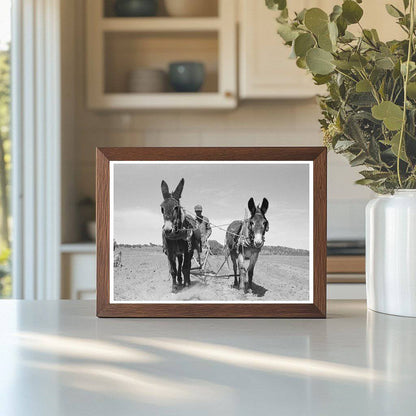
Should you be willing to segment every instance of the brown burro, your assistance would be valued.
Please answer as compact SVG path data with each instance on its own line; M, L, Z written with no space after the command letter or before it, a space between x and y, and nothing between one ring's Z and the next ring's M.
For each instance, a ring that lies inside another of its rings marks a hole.
M190 274L191 264L194 251L200 246L200 236L197 227L196 221L190 216L185 214L184 210L180 204L180 200L184 186L184 179L182 178L174 192L170 193L167 183L163 180L161 183L161 189L164 200L161 204L161 211L163 216L164 224L162 230L163 247L169 263L169 270L172 277L172 291L178 290L182 285L182 274L183 276L183 286L191 286Z
M232 260L234 273L234 287L240 289L252 292L253 276L254 268L261 250L265 241L265 234L269 229L269 223L265 216L270 202L264 197L261 206L256 207L253 197L248 202L248 206L250 214L250 218L243 220L235 220L228 226L225 241L225 245ZM237 260L238 262L239 278L237 272Z

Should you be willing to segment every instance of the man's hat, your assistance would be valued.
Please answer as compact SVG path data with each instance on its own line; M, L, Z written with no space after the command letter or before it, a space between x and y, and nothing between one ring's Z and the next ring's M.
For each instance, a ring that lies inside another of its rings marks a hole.
M203 209L201 205L197 204L199 205L195 205L194 210L197 211L202 211L202 209Z

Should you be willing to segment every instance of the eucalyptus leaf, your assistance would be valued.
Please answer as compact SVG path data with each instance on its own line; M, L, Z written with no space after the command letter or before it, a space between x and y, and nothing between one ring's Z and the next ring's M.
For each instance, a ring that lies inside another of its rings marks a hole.
M383 141L384 144L390 146L393 153L397 158L399 153L400 137L400 132L399 132L393 136L391 140L392 141ZM408 158L405 152L404 146L403 142L402 145L400 155L400 159L406 162L409 162Z
M378 33L376 29L371 29L371 32L373 36L373 39L377 42L379 42L380 41Z
M355 1L351 0L345 0L342 6L343 11L342 15L349 24L351 24L358 23L363 15L363 10Z
M294 44L294 50L296 54L296 56L301 57L305 57L307 52L312 48L315 46L315 41L313 37L310 33L302 33L295 39Z
M293 20L289 19L285 1L269 0L266 4L275 9L284 6L278 18L280 34L297 58L295 65L312 73L314 84L327 86L327 93L318 97L322 116L319 121L324 133L325 143L337 153L341 154L354 166L366 166L358 183L367 186L376 192L384 194L392 192L399 187L416 188L416 178L414 174L416 167L416 65L415 52L411 57L407 90L407 100L404 100L404 83L409 42L409 37L398 40L391 38L381 42L376 29L365 28L360 31L348 31L348 25L360 22L363 15L361 0L343 0L333 7L329 15L319 8L303 9ZM406 33L410 26L409 0L403 0L403 6L399 9L396 2L392 5L387 5L386 9L396 20L383 22L384 37L389 33L388 25L400 24ZM401 149L399 158L399 143L402 126L404 130ZM385 3L373 1L376 7L385 7ZM397 167L400 160L400 182ZM403 112L406 105L406 118Z
M350 57L349 61L353 68L362 69L366 66L368 62L366 58L363 56L357 53L355 53Z
M389 178L387 177L391 176L391 173L389 172L382 172L374 170L366 170L368 171L364 171L358 172L367 179L377 180Z
M392 16L396 18L403 17L404 15L401 11L394 6L390 4L386 4L385 7L388 13Z
M338 152L343 152L347 150L355 144L355 142L351 140L338 140L334 146L334 150Z
M313 48L308 51L306 55L306 62L309 69L313 74L326 75L330 73L335 69L335 65L333 63L333 58L332 54L322 49L318 48Z
M411 82L407 84L407 97L411 99L416 100L416 82Z
M360 149L366 149L367 145L366 132L362 127L365 123L365 119L363 119L363 113L358 113L358 112L349 116L345 122L344 131L345 135L351 140L355 141L359 145Z
M288 9L286 8L283 10L282 10L280 14L276 19L277 22L283 24L287 24L289 23L288 14Z
M379 120L383 121L387 129L394 131L398 130L401 128L403 116L403 111L400 106L397 105L390 101L383 101L381 104L375 105L372 109L372 113L373 117Z
M371 138L370 136L369 147L369 151L370 155L373 159L376 164L379 165L381 158L380 150L376 139L372 136Z
M286 8L287 4L286 0L265 0L266 5L269 9L274 10L282 10Z
M338 35L338 28L335 22L329 22L328 25L328 30L330 39L333 46L336 47Z
M294 40L299 36L299 32L297 31L292 29L292 27L288 24L278 24L278 28L277 31L278 33L286 43L290 42Z
M327 74L328 75L323 75L315 74L313 78L316 85L323 85L327 83L331 80L331 76Z
M385 79L386 73L386 71L376 66L375 66L370 75L370 81L374 84L372 85L376 85L381 82L382 82L383 79Z
M395 65L393 70L392 73L393 76L396 80L402 77L401 72L401 65L399 60Z
M352 41L356 39L356 36L352 33L348 31L346 31L342 37L342 41L347 43Z
M338 18L336 21L337 26L340 36L344 36L346 32L347 26L348 28L348 23L345 18L342 15L338 17Z
M302 11L296 14L296 20L300 22L303 22L304 20L305 15L307 10L305 7Z
M400 71L403 77L405 77L406 73L406 63L401 63L400 67ZM415 62L411 61L410 60L409 67L409 73L411 73L416 70L416 66Z
M298 67L302 69L306 69L307 68L306 61L305 57L299 57L296 61L297 68Z
M322 9L318 8L312 8L307 10L305 14L304 23L309 30L316 35L318 35L327 31L327 25L329 20L327 15Z
M329 16L331 22L335 22L342 14L342 7L338 5L334 5L332 13Z
M363 79L356 84L356 91L359 92L371 92L372 88L371 82L369 80Z
M334 60L333 62L335 66L341 70L348 70L352 69L353 66L352 65L349 61L341 60Z
M365 38L369 43L370 41L370 44L374 43L373 32L372 34L371 30L365 29L363 30L363 34Z
M355 184L362 185L369 185L373 183L375 181L372 179L367 179L363 178L365 179L360 179L355 181Z
M385 90L386 82L385 78L383 78L379 88L378 91L382 99L384 100L388 99L386 97Z
M393 70L395 65L395 64L394 60L390 57L381 57L380 59L376 59L375 61L375 65L380 68L386 70Z
M410 15L408 12L405 16L398 19L398 23L403 26L404 26L409 29L410 27Z
M363 152L351 160L350 159L350 163L351 167L354 167L359 166L366 162L367 158L367 155Z
M329 52L333 52L335 46L330 37L329 32L325 32L318 35L318 44L320 48L324 50Z
M369 92L365 93L358 93L354 91L355 92L350 92L348 99L349 103L350 106L354 106L360 108L368 108L373 107L376 103L374 96L370 93Z

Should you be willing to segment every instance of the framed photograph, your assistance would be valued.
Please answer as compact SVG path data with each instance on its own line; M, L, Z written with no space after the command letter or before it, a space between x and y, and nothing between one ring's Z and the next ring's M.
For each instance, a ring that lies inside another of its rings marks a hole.
M284 317L325 318L326 311L326 147L188 148L97 148L97 317Z

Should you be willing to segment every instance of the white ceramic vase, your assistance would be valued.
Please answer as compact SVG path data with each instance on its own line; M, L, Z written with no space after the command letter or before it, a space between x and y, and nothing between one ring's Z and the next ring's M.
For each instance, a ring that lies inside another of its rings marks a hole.
M366 208L366 272L367 304L369 309L379 312L396 315L416 317L416 190L397 190L394 195L380 196L370 201Z

